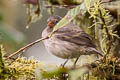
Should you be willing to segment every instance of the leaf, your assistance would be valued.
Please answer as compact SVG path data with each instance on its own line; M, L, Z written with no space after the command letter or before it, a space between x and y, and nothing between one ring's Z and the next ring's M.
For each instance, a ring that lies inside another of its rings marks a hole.
M26 7L27 18L27 22L26 27L28 29L30 24L36 22L42 17L41 12L42 14L41 10L41 6L39 0L34 0L28 1L30 0L25 0L26 5L27 9ZM31 6L31 4L32 4L32 5Z
M86 11L85 4L83 2L82 4L77 6L77 7L72 9L69 11L68 12L66 16L59 21L60 22L56 24L54 28L52 33L59 29L60 28L64 27L64 26L70 22L80 13L82 15L84 15Z
M59 76L64 72L66 72L66 69L60 68L55 65L47 65L43 67L43 70L46 70L43 72L41 72L43 78L53 78L55 75L56 77Z
M76 70L69 71L70 79L71 80L78 80L78 78L79 78L89 71L89 67L87 66L82 66L78 69L74 69Z
M85 0L85 1L76 7L68 11L69 12L65 15L67 16L65 16L59 21L60 22L56 24L54 28L52 34L51 32L50 37L54 32L60 28L64 27L66 25L72 21L76 16L80 14L82 16L87 12L86 3L86 1L88 1L91 7L94 0L89 0L91 1ZM87 2L87 4L88 4L88 3Z
M36 68L35 70L35 74L36 80L42 80L42 75L39 68Z

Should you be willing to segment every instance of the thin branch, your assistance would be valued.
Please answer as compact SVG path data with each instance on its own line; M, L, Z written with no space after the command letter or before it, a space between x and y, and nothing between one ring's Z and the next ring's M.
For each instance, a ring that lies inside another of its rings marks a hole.
M42 41L49 38L48 36L44 38L41 38L35 41L30 43L23 47L18 50L7 57L6 59L8 59L16 55L26 49L29 48L35 44L40 42L41 41Z
M49 5L45 5L46 8L56 7L57 8L67 8L72 9L70 8L74 8L78 5L51 5L53 6Z

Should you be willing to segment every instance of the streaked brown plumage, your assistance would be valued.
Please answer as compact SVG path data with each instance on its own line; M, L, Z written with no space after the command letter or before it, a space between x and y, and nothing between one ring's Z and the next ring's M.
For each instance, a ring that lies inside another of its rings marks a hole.
M45 46L48 51L49 52L56 56L64 59L75 58L79 58L80 55L85 55L96 54L101 55L99 51L96 50L96 46L93 43L89 35L86 33L79 27L70 22L70 23L63 27L59 29L48 39L44 40L44 42ZM53 16L48 19L48 24L47 26L42 33L42 37L46 37L47 36L52 32L53 28L61 19L61 17L57 16Z

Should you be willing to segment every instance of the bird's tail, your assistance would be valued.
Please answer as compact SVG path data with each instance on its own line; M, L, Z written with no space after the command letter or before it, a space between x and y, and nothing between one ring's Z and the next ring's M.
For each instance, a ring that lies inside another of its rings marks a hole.
M91 51L89 52L92 54L96 54L101 56L101 57L105 56L103 54L103 52L101 52L94 48L90 48Z

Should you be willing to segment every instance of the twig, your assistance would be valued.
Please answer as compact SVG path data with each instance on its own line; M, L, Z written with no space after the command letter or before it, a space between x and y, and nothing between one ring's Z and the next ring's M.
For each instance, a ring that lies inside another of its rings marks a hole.
M37 43L39 43L39 42L49 38L48 36L44 38L41 38L35 41L30 43L23 47L18 50L7 57L6 59L8 59L16 55L26 49L32 46Z
M49 5L44 6L47 8L55 7L58 8L71 8L69 9L74 8L78 5L51 5L53 6Z

